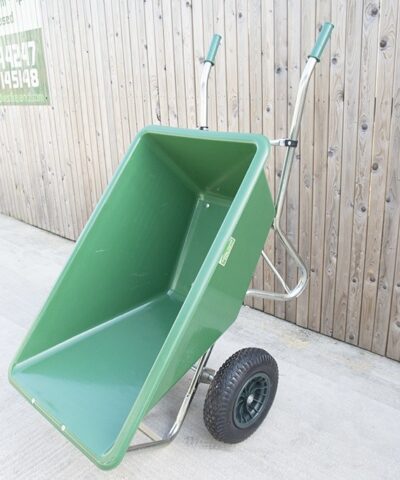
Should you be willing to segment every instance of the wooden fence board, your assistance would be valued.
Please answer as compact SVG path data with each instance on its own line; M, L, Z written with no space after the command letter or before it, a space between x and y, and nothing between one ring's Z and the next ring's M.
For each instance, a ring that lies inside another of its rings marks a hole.
M220 33L223 38L209 84L209 129L261 133L274 138L287 136L301 73L322 22L330 19L335 25L332 38L310 84L282 225L310 269L310 284L299 300L284 304L245 297L247 305L400 361L400 179L398 157L400 146L400 9L397 0L283 0L227 0L218 3L211 0L125 0L62 1L33 0L20 6L42 32L50 97L50 105L0 105L0 212L69 238L76 239L135 134L148 123L194 128L198 125L200 78L203 60L213 33ZM265 244L265 250L291 286L297 282L298 271L271 234ZM276 147L264 168L274 196L277 190L285 151ZM263 261L259 261L251 286L268 290L281 288ZM26 30L24 18L16 16L15 32Z

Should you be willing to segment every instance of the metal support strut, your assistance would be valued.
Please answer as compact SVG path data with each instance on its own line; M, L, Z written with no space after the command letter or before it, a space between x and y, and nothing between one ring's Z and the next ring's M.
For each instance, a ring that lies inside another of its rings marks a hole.
M213 346L200 358L198 362L193 368L194 372L195 372L174 422L167 434L163 437L154 432L148 427L142 423L139 427L138 430L148 437L149 441L144 442L132 445L126 451L132 451L153 446L169 443L176 437L181 427L190 405L200 383L209 383L213 371L210 369L206 369L206 365L211 354Z

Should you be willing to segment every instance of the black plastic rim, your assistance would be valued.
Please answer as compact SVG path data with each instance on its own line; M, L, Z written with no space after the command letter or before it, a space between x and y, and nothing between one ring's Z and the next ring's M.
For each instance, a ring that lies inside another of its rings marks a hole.
M239 394L236 400L233 412L233 420L235 425L239 428L247 428L256 422L267 405L271 389L271 381L266 373L258 372L251 377L245 384Z

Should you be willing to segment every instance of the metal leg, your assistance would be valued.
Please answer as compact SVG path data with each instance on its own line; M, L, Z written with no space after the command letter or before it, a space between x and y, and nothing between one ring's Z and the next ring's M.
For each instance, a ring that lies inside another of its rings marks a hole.
M299 271L299 280L296 286L291 290L264 251L261 252L262 255L265 261L271 269L287 293L270 292L262 290L250 289L247 291L247 295L278 301L287 301L297 297L304 291L308 281L308 271L303 261L295 250L291 242L280 229L279 224L274 224L274 229L282 242L287 252L295 263Z
M300 81L293 117L288 139L276 139L271 141L271 145L276 146L286 146L287 149L277 196L275 204L275 216L273 227L288 254L293 260L299 270L299 280L297 285L292 289L288 286L271 261L263 251L262 256L282 285L286 293L269 292L262 290L251 289L247 291L247 295L278 301L287 301L299 296L304 290L308 281L308 271L303 261L298 254L290 241L281 229L280 222L287 189L292 168L299 131L301 119L304 107L306 95L310 79L317 61L314 57L310 57L307 62Z
M140 425L139 430L149 438L149 441L132 445L126 451L131 451L167 443L171 442L179 432L191 402L197 390L199 383L208 383L208 381L212 375L212 370L205 368L213 348L212 346L200 359L194 369L195 372L172 427L164 437L161 437L143 424Z
M284 139L273 139L269 141L272 146L283 146L287 147L281 178L275 204L275 218L273 227L284 246L289 256L292 258L300 272L298 284L292 289L288 287L284 280L270 260L263 251L262 256L282 285L286 293L278 293L252 289L248 290L247 295L252 296L256 296L265 299L287 301L300 295L306 287L308 279L308 275L307 268L289 240L281 229L280 222L290 176L293 164L295 149L297 145L301 118L303 113L308 86L315 67L316 63L320 61L320 57L330 37L333 27L332 23L326 22L322 28L314 48L309 56L300 80L293 116L288 138Z

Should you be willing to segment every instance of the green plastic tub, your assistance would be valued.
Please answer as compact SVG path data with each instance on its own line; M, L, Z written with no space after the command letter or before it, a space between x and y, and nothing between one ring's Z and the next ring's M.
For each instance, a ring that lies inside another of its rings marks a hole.
M115 467L122 459L143 417L235 320L274 217L274 209L264 172L270 142L263 136L155 127L149 127L139 133L83 231L68 262L10 367L10 381L29 401L90 459L103 469Z

